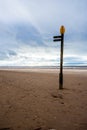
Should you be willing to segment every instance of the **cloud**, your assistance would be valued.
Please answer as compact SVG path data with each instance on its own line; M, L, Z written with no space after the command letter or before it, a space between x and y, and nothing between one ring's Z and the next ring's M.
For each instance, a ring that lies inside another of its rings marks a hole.
M46 32L47 32L46 30L52 31L50 30L54 31L54 30L56 26L58 32L58 27L60 27L62 23L63 24L65 25L67 29L65 30L69 31L71 28L74 32L75 31L79 28L79 29L82 28L82 27L85 23L86 25L87 19L85 19L86 12L85 14L86 8L86 2L87 4L86 0L84 0L84 3L83 1L75 0L74 1L70 0L63 1L59 0L49 1L51 0L46 0L42 1L38 0L36 1L32 0L31 2L31 0L27 1L29 0L23 1L24 0L20 1L22 2L27 11L31 12L32 16L33 23L35 23L38 27L39 28L42 30L42 34L44 30Z
M26 21L24 20L30 21L31 17L29 13L30 12L27 12L26 8L21 4L22 3L18 1L20 0L10 1L12 0L2 0L4 1L0 1L0 21L6 23L13 23L17 22Z
M17 49L16 47L16 49L12 51L13 50L8 50L5 55L5 59L4 60L0 59L0 65L21 66L45 66L43 65L48 66L59 66L60 64L60 51L58 51L58 48L52 47L42 47L36 46L38 47L33 47L28 45L24 45ZM77 56L70 53L69 55L67 54L64 55L64 66L69 65L86 65L87 63L87 57L83 55L77 55Z
M0 27L1 27L0 34L0 46L3 48L8 48L8 46L11 48L19 47L23 45L23 44L27 44L33 46L43 46L44 44L43 39L39 32L35 27L30 24L32 23L26 24L25 24L21 23L23 24L15 24L9 25L1 24Z
M85 17L86 13L86 0L82 1L76 0L65 0L67 1L56 0L52 1L48 0L41 1L41 0L34 1L36 0L14 0L16 1L8 0L2 0L4 1L0 1L0 21L1 21L5 23L26 22L24 23L28 22L27 23L29 22L36 26L37 26L37 28L43 31L48 32L45 30L49 29L49 31L56 29L54 27L58 28L61 24L65 24L66 28L72 29L74 30L78 28L82 28L83 25L86 24L87 20Z
M0 52L0 65L53 65L59 65L60 59L60 42L58 43L59 42L54 43L53 40L53 36L56 35L60 35L59 28L63 23L66 29L65 37L64 50L64 64L69 64L74 62L78 64L80 64L80 60L83 64L87 64L87 45L86 47L87 39L87 31L86 33L87 27L87 20L86 16L87 8L86 9L87 1L85 0L81 1L77 0L65 0L67 1L56 0L52 1L48 0L41 1L41 0L34 1L36 0L3 0L4 1L0 1L0 48L2 49Z
M16 56L17 54L15 51L11 50L9 50L8 53L9 56Z
M87 64L87 59L84 58L84 56L80 56L82 57L78 56L77 57L75 56L67 56L69 57L65 57L64 60L64 65L67 66L71 65L72 66L85 65Z
M44 65L54 65L53 61L55 60L55 64L56 62L57 57L58 59L57 51L53 51L53 49L56 50L56 48L52 48L38 47L40 46L36 47L37 48L27 45L23 46L21 48L17 49L16 50L11 52L11 50L7 52L8 58L6 60L2 61L0 61L1 66L2 65L6 64L4 65L11 65L15 66L18 65L25 66L23 65L28 66L33 66L37 65L35 66L41 65L39 66Z

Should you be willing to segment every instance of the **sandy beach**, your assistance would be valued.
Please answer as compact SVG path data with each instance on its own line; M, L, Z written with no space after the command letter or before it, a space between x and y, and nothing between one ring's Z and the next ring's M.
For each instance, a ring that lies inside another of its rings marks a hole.
M20 70L21 71L15 70L0 70L0 130L87 130L87 71L83 70L69 70L71 71L65 70L64 73L64 88L63 90L59 90L59 82L58 84L59 79L58 70L48 70L50 71L44 70L30 70L26 71Z

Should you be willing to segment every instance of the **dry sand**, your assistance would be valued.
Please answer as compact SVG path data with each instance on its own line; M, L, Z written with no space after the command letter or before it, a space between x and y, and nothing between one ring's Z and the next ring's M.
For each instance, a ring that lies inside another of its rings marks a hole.
M50 70L48 71L30 71L26 72L20 71L18 73L16 69L16 71L4 70L0 70L0 130L87 130L87 71L65 71L64 74L64 88L63 90L59 90L58 79L58 75L57 70L51 72Z

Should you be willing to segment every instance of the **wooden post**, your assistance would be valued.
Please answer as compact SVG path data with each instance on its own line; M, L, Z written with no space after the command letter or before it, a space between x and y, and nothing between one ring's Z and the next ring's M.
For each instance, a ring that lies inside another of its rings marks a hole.
M55 39L53 40L54 42L61 41L60 55L60 67L59 80L59 89L63 89L63 53L64 39L65 28L66 27L62 26L60 28L60 34L62 35L58 36L54 36L53 38Z
M64 34L61 34L61 43L60 56L60 67L59 80L59 89L63 89L63 52L64 40Z

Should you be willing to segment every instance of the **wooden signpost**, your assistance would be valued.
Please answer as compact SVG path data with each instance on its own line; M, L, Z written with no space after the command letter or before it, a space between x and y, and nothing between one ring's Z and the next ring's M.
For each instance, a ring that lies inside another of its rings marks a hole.
M55 39L53 40L54 42L61 41L61 45L60 54L60 67L59 80L59 89L63 89L63 53L64 39L65 28L66 27L62 26L60 28L60 34L62 35L58 36L54 36L53 38Z

